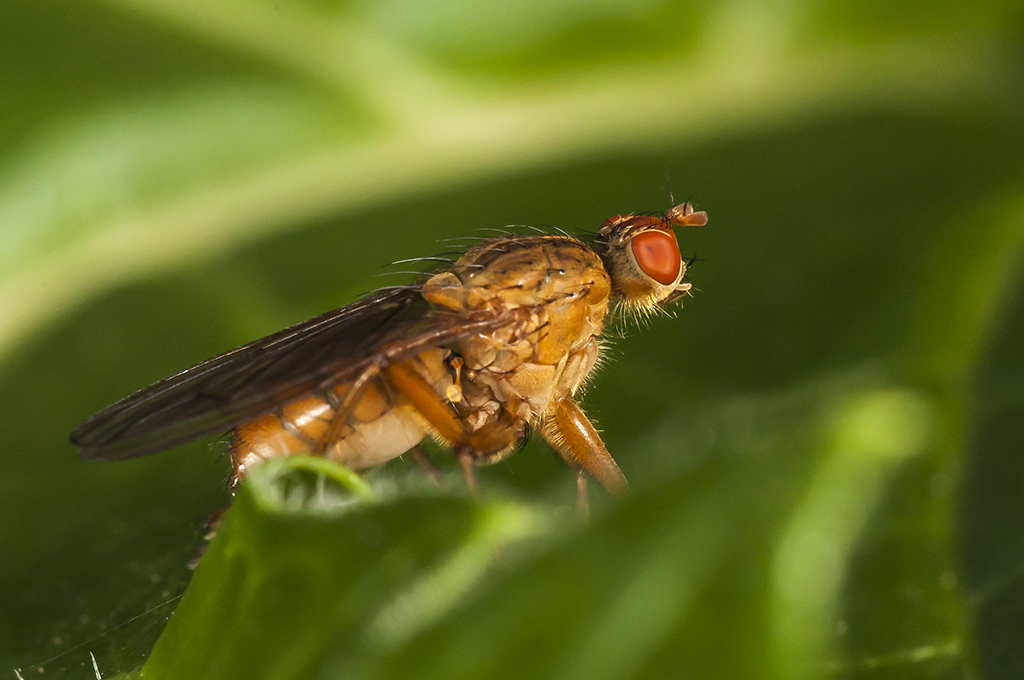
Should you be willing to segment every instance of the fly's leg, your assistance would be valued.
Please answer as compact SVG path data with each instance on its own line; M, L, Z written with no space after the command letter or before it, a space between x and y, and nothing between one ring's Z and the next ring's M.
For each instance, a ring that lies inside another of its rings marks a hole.
M454 411L422 376L406 362L399 362L388 365L383 372L392 385L431 425L444 442L454 443L462 439L463 427Z
M405 362L397 362L386 367L384 373L392 385L428 422L443 441L453 448L461 466L470 493L475 496L478 488L473 466L477 459L507 448L516 442L519 436L513 429L499 424L494 424L473 432L467 432L451 407L420 374Z
M478 487L474 470L474 465L481 461L495 460L495 456L512 449L523 437L523 428L517 428L514 423L508 423L498 421L487 424L475 431L466 433L456 442L454 447L470 492L475 497Z
M473 465L474 458L471 451L467 449L457 451L457 456L470 494L475 498L479 496L478 485Z
M582 515L588 507L585 472L591 476L613 495L620 495L628 490L628 483L594 427L577 404L566 397L558 403L545 423L542 433L545 439L562 457L572 470L576 471L578 492L577 505Z
M421 445L417 444L408 452L417 465L423 473L433 484L438 489L442 488L442 479L438 470L423 449Z
M325 455L328 448L334 443L346 421L349 414L362 397L372 380L380 374L381 370L377 364L370 364L353 382L340 403L332 404L334 415L326 431L311 451L312 455L321 456Z
M232 470L229 482L233 491L251 466L273 457L304 453L324 457L332 445L336 443L352 412L366 395L368 389L381 374L381 366L375 363L368 366L349 384L334 389L328 388L312 391L298 400L280 406L269 413L234 429L232 433L231 447ZM341 388L348 388L342 393Z
M391 383L430 424L435 430L441 439L452 444L456 449L456 455L461 465L466 482L471 494L477 496L477 484L472 468L472 451L462 442L464 429L453 410L421 375L406 363L399 362L390 365L383 371Z
M575 473L577 485L577 497L576 504L578 517L585 521L589 516L589 501L587 485L587 473L581 469L577 469Z
M189 562L187 566L190 571L194 571L197 567L200 560L205 553L210 542L216 534L219 528L224 516L231 506L227 505L214 512L205 522L202 539L203 543Z

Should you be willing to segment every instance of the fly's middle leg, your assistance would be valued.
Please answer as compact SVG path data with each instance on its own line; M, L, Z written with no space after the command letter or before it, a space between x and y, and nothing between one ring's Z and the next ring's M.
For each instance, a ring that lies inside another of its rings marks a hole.
M424 475L428 478L435 488L442 489L442 479L440 473L420 444L418 444L408 451L410 456Z
M453 449L462 469L468 488L474 496L477 492L477 484L473 466L478 460L513 446L521 435L514 429L498 423L492 423L474 431L467 431L456 412L421 375L406 362L397 362L386 367L383 372L391 384L430 425L442 441Z

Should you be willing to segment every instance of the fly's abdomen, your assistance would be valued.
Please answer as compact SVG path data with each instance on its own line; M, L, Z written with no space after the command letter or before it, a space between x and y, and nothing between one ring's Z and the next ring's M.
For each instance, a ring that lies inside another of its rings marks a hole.
M347 413L338 413L352 385L342 384L323 394L311 393L235 429L232 438L233 483L243 477L250 466L273 457L297 454L320 453L354 470L359 470L378 465L403 454L420 442L430 432L430 426L423 417L381 377L370 382ZM431 349L408 362L442 394L451 383L444 360L445 350Z

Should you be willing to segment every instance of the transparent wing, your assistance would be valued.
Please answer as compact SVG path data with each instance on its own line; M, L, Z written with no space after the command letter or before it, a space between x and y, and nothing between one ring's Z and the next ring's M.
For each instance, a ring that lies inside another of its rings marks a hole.
M205 361L136 392L87 419L72 432L70 441L79 447L81 458L107 460L127 459L156 452L211 434L227 431L311 390L324 390L355 378L374 361L382 365L407 358L431 347L447 344L467 335L501 324L504 320L494 313L460 314L434 309L423 300L416 286L380 290L366 298L291 327Z

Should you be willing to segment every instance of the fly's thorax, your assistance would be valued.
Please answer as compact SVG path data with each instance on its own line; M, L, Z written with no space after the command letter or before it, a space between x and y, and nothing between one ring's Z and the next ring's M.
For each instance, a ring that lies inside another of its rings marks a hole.
M464 366L461 372L460 410L468 427L473 431L501 419L506 415L523 424L534 424L560 400L573 394L582 386L597 360L600 347L596 337L591 337L563 354L557 363L541 363L533 356L524 360L508 361L509 367L504 371L496 362L476 369ZM489 343L488 338L477 338L460 343L459 352L471 359L478 355L478 348Z
M423 296L432 304L455 311L491 310L508 315L511 321L489 331L461 339L452 348L463 363L462 372L463 411L469 427L480 427L505 413L525 422L534 422L546 412L553 402L577 391L596 362L604 319L607 313L611 282L598 255L590 248L576 239L560 236L494 238L468 251L449 271L433 276L423 287Z
M585 299L592 304L608 297L611 283L600 259L592 249L576 239L564 236L545 235L528 237L506 237L488 240L469 250L447 271L431 277L422 287L422 296L435 305L455 311L525 307L529 308L558 302Z

